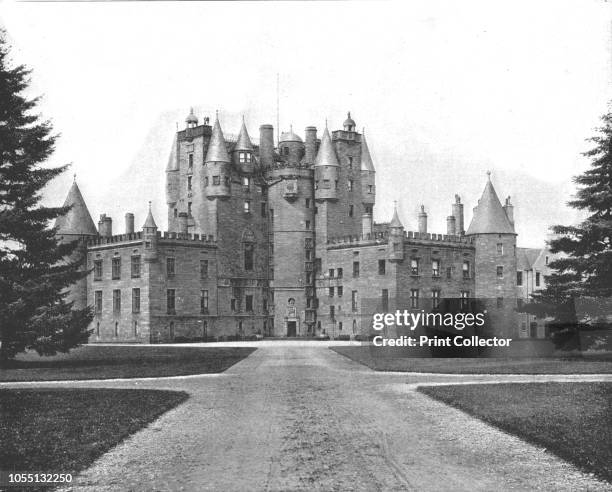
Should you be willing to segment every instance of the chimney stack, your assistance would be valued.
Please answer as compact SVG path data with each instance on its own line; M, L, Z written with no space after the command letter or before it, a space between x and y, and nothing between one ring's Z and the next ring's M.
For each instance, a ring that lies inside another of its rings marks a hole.
M315 161L317 148L316 150L317 131L316 127L312 126L305 127L305 158L306 162L312 165Z
M129 212L125 214L125 233L128 234L133 234L134 232L134 214Z
M418 216L418 232L421 233L427 233L427 214L425 211L424 205L421 205L421 210Z
M455 217L452 215L447 217L447 235L451 235L452 236L456 235L456 221Z
M188 214L185 212L180 212L178 215L179 233L182 234L188 234Z
M511 198L512 197L508 196L505 201L505 205L503 207L504 210L508 219L512 226L513 225L514 225L513 205L511 203Z
M464 235L465 231L464 226L464 217L463 204L461 204L460 197L457 193L455 196L455 202L452 206L452 214L455 218L455 227L457 235Z
M99 230L99 235L103 237L112 237L112 218L105 215L107 214L101 214L100 219L98 224Z
M272 165L274 161L274 129L272 125L268 124L260 125L260 140L259 155L260 165L265 166Z

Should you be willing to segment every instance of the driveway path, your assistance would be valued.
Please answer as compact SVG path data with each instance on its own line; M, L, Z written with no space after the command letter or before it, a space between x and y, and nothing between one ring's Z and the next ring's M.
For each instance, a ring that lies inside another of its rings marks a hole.
M468 376L377 373L324 347L274 344L261 348L219 376L75 383L70 386L97 387L130 387L186 390L191 396L187 402L172 410L101 457L77 478L72 490L187 490L237 491L282 490L436 491L445 490L610 490L611 486L581 472L559 458L414 391L417 384L552 380L612 380L611 375L583 376ZM59 383L37 383L40 387L55 386ZM1 386L26 386L16 383Z

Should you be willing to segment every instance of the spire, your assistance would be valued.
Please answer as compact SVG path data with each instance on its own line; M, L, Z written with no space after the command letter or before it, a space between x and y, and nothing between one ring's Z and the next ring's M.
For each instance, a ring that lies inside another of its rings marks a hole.
M166 168L166 172L173 171L179 171L176 148L177 150L177 139L175 134L172 144L171 150Z
M217 113L217 117L212 131L212 135L208 147L205 162L231 162L227 152L226 143L220 125Z
M157 226L155 222L152 214L151 205L151 201L149 201L149 209L147 217L145 222L143 226L143 229L148 228L157 228Z
M320 147L315 161L315 166L339 166L337 158L332 144L330 135L326 124L326 126L321 141Z
M395 200L394 205L394 211L392 219L389 225L389 228L403 228L403 225L400 220L398 216L397 209L397 203Z
M242 123L238 139L234 147L234 151L252 151L253 147L246 127L245 122L243 116Z
M76 182L76 174L63 206L73 206L65 215L56 218L55 225L58 234L69 235L97 235L97 230L86 205L82 195Z
M362 133L361 142L361 171L375 172L375 169L373 163L368 146L366 141L365 132L365 128Z
M466 235L475 234L497 233L500 234L515 234L514 227L510 222L502 206L496 193L490 178L490 171L487 171L488 179L482 196L474 210L474 214Z

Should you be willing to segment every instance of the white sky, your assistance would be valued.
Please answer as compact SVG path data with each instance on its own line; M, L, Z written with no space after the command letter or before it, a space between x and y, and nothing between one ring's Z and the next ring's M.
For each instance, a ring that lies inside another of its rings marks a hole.
M500 198L511 194L515 203L520 245L539 246L550 224L575 221L576 213L564 206L574 189L570 179L589 164L581 155L611 96L611 6L606 1L574 1L484 2L419 1L409 2L242 2L0 3L0 23L6 28L15 61L32 67L32 93L44 95L41 109L62 135L51 163L73 162L72 170L47 188L46 202L62 203L75 171L95 222L99 213L111 211L121 225L120 214L130 209L143 219L147 200L153 199L160 224L165 224L164 199L161 181L176 120L181 123L191 105L210 115L218 107L225 132L238 132L239 115L245 112L250 133L257 138L260 123L276 123L276 72L281 78L281 127L286 130L291 123L300 134L307 125L339 127L350 109L359 127L365 126L377 169L378 193L375 220L389 220L394 199L399 199L402 218L408 230L416 227L416 211L423 202L430 213L431 232L443 232L454 194L460 193L466 206L466 221L484 186L486 169L490 169ZM118 199L113 190L123 189L120 177L156 176L154 185L143 179L138 192ZM156 141L164 151L147 152Z

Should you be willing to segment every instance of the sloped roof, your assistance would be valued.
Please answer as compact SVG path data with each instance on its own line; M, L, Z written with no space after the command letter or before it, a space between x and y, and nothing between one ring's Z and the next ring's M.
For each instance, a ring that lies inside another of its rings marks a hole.
M253 146L251 141L246 126L243 118L242 124L238 138L233 150L236 151L253 151Z
M294 132L292 126L291 126L289 132L283 132L281 133L279 141L282 142L298 142L302 143L303 141L301 137L295 133Z
M63 206L73 206L65 215L61 216L56 219L55 226L58 230L58 234L73 234L78 235L82 234L89 235L97 235L98 232L92 219L76 181L74 181L69 191Z
M361 139L361 171L375 172L375 170L369 149L366 141L365 132L363 132Z
M154 220L150 206L149 205L149 210L144 225L143 223L143 228L157 228L157 226Z
M214 125L205 160L205 162L230 162L226 144L220 125L218 118L217 118Z
M320 145L319 150L317 154L315 162L315 166L339 166L335 151L332 144L330 135L327 127L326 127L322 136Z
M178 164L177 153L177 139L175 134L172 144L171 151L168 160L166 171L175 171L179 170Z
M395 207L393 216L391 221L389 224L389 228L403 228L403 225L398 217L397 208L396 209Z
M515 234L514 227L510 222L501 204L493 186L489 178L486 185L482 196L474 210L474 215L465 235L477 234L496 233L506 233Z
M536 248L525 248L517 247L517 270L521 271L524 270L531 270L535 262L538 258L541 253L542 249Z

